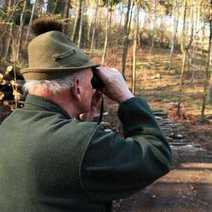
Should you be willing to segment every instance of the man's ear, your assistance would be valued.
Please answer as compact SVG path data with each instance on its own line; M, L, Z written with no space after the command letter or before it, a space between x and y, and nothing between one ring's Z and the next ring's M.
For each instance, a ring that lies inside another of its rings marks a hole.
M74 82L74 86L70 88L71 90L71 94L75 100L80 101L81 99L81 89L79 79L75 79Z

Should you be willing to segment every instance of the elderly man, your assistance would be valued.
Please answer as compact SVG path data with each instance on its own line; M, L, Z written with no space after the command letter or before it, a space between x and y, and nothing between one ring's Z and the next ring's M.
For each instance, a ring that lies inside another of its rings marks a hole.
M119 71L105 67L99 67L91 62L89 58L68 39L64 33L57 31L50 27L51 31L40 34L31 41L28 48L29 58L29 67L22 70L28 92L24 107L16 110L0 125L0 212L108 212L112 210L112 200L126 197L140 190L168 172L170 167L171 155L169 146L161 132L146 102L133 96ZM110 130L106 130L102 125L91 121L81 121L79 117L83 114L91 114L98 103L100 91L119 104L118 116L123 125L124 137ZM95 74L103 83L103 87L98 91L94 90L91 84L95 67Z

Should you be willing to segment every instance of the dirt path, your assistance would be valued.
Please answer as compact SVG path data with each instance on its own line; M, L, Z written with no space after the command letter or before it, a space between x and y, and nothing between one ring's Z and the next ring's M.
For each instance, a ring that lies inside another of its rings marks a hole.
M122 200L114 203L114 212L149 212L153 211L168 212L208 212L212 211L212 152L205 149L199 144L193 143L185 134L186 130L182 125L173 123L161 112L155 112L160 114L156 116L159 121L162 128L170 142L173 153L173 170L153 184L149 186L142 191L133 196L128 199Z
M148 187L144 190L126 200L123 200L115 205L115 212L130 212L165 211L171 211L175 212L182 211L199 211L197 212L203 211L207 212L212 211L212 164L208 163L182 163L181 166L173 170L167 175L162 178L152 185Z

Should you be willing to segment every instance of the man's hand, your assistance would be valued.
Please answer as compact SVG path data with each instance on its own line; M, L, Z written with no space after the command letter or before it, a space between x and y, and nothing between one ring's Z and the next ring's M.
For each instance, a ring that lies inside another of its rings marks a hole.
M127 84L122 75L118 70L114 68L104 67L99 67L98 69L97 67L96 73L101 80L103 81L104 85L104 86L101 91L107 96L113 100L120 103L134 97L134 96L129 89Z

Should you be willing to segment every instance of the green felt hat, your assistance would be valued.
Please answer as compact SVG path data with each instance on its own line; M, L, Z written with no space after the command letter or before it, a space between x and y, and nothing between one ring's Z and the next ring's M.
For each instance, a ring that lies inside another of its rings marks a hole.
M49 31L38 36L33 39L29 44L28 49L28 53L29 67L19 70L26 80L48 80L60 78L71 74L78 71L89 68L93 68L99 66L98 64L94 64L85 53L74 44L63 32L57 31Z

